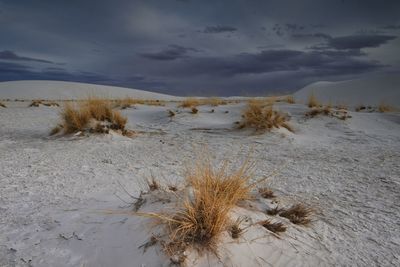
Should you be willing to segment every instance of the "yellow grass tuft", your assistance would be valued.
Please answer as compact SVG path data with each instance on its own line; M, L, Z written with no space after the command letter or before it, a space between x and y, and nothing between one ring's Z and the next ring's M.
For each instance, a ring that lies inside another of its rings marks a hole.
M65 103L64 107L61 113L62 127L66 134L87 130L100 133L107 133L109 129L120 130L125 131L125 126L127 122L127 118L123 117L120 112L112 109L112 106L110 101L98 98L91 97L83 101L82 101L77 104Z
M250 198L250 193L254 185L250 184L251 174L250 176L251 165L246 161L237 171L229 172L227 163L222 164L221 168L214 168L208 159L198 161L192 168L187 169L186 181L188 186L186 198L181 208L174 214L169 215L157 214L151 215L161 220L165 224L170 242L164 248L167 254L171 256L182 254L189 247L193 247L201 251L206 250L217 253L217 245L220 239L222 232L227 231L231 225L229 213L238 202ZM237 229L236 233L239 234L239 229Z
M378 111L382 113L389 112L391 112L395 111L395 108L383 102L382 101L378 107Z
M292 127L288 124L289 117L281 112L274 110L272 105L265 106L261 103L256 101L251 101L253 102L249 102L242 116L242 121L239 125L239 128L252 128L258 131L264 132L269 131L274 128L278 128L282 127L287 129L293 133Z
M309 108L318 107L320 106L320 104L315 95L314 92L311 92L310 96L309 94L308 102L307 104Z
M291 104L295 104L295 99L293 95L290 95L286 97L285 100L287 103Z
M203 99L200 101L202 105L206 105L215 106L224 105L228 104L228 102L224 100L217 97L210 97L212 98L207 98Z
M186 98L186 99L182 101L180 105L178 107L186 108L197 107L199 104L200 106L200 101L198 99L194 98Z

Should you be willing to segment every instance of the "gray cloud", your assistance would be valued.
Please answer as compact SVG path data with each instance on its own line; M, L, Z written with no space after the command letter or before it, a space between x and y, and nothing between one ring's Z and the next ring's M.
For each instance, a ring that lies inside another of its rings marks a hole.
M238 30L237 28L230 26L222 26L219 25L215 26L208 26L202 31L205 33L217 33L234 32Z
M377 47L397 38L396 36L384 35L348 35L350 36L337 37L329 39L328 45L333 48L338 49L359 49L373 47Z
M169 45L169 47L168 48L158 52L150 53L140 53L139 55L143 56L142 57L154 60L158 60L165 61L174 60L182 58L188 57L187 53L191 51L194 52L199 52L199 50L193 48L180 46L178 45Z
M4 60L17 61L30 61L43 63L54 64L54 62L42 59L27 57L17 55L15 52L8 50L3 50L5 51L0 51L0 59Z

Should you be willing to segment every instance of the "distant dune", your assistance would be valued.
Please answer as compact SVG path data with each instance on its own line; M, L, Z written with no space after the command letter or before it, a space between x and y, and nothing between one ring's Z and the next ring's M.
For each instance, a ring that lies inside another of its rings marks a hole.
M383 102L387 104L399 107L400 105L400 75L382 75L380 76L374 76L362 79L358 79L338 82L317 82L307 86L295 93L295 99L302 102L306 102L310 94L313 92L317 98L319 100L324 103L341 104L352 106L363 104L364 105L372 105L376 106Z
M80 99L92 95L101 97L118 98L131 97L141 99L175 100L180 98L173 96L141 90L120 87L99 85L85 83L38 80L27 80L25 81L20 81L0 82L0 99L23 99L27 100L36 99L49 99L53 100Z

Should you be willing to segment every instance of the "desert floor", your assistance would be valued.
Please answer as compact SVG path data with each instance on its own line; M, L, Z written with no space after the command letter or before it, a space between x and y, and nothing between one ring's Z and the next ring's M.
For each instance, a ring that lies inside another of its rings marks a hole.
M200 147L206 146L217 162L224 159L239 163L249 155L256 165L254 177L259 178L277 172L268 182L282 204L298 202L307 203L318 210L310 227L292 225L279 239L259 229L248 230L240 241L227 241L221 249L221 260L211 258L193 260L192 265L213 266L223 262L227 266L400 266L400 114L389 113L350 112L351 118L345 121L327 117L305 118L306 105L277 103L275 107L290 114L295 133L282 129L255 136L250 130L235 130L234 122L240 120L243 103L213 107L200 105L198 114L190 114L188 109L176 108L176 103L168 103L166 107L138 105L121 111L128 117L128 128L140 132L132 138L115 135L80 137L49 137L49 130L58 123L59 107L26 107L27 103L8 102L9 107L0 109L0 266L168 266L169 262L157 246L151 247L145 252L139 247L148 240L151 232L150 219L127 214L129 209L121 198L129 202L130 198L122 188L137 196L143 188L143 179L152 175L164 183L181 184L185 166L195 160ZM145 206L145 210L172 208L167 204L155 201ZM169 119L167 109L178 110L175 117ZM248 216L268 218L265 214L255 213ZM248 210L238 208L236 212L243 215Z

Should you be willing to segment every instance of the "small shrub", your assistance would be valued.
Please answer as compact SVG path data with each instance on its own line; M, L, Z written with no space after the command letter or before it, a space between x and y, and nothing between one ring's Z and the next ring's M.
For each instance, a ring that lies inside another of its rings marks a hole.
M272 209L268 209L266 212L267 214L273 216L277 215L284 210L282 209L277 206L276 207Z
M265 187L263 188L259 188L259 193L261 196L262 197L268 199L275 198L274 192L269 188Z
M392 112L395 111L395 107L394 109L392 106L388 105L383 102L382 101L378 107L378 111L382 113L388 112Z
M309 108L318 107L320 107L320 104L315 95L314 92L310 92L312 93L310 94L308 100L308 104L307 104Z
M174 117L176 115L175 112L171 111L173 110L168 110L168 116L170 117Z
M244 229L242 228L241 228L240 224L243 222L244 218L238 217L235 222L229 227L229 231L231 235L232 238L235 239L239 238L241 234L242 234Z
M154 191L160 189L160 185L159 184L155 179L156 178L152 177L151 180L147 180L147 183L150 191Z
M127 118L123 116L122 115L119 111L113 111L112 114L113 114L112 121L114 127L113 128L117 130L124 130L127 122Z
M295 104L295 99L293 95L288 95L290 96L287 96L285 100L286 100L287 103L291 104Z
M252 128L258 131L264 132L265 131L269 131L274 128L278 128L282 127L292 132L294 132L292 128L288 123L288 116L278 111L274 110L272 106L263 107L262 104L255 102L249 102L243 114L242 118L243 118L239 128Z
M269 220L265 220L258 223L263 226L265 228L274 233L279 233L284 232L288 229L287 228L284 224L280 222L276 222L274 223Z
M311 221L310 217L313 213L313 209L309 208L302 204L296 204L294 205L288 209L284 210L279 213L279 215L288 219L293 223L296 224L308 225Z
M38 107L44 103L40 100L33 100L29 106L30 107Z
M359 112L363 110L366 110L366 106L362 105L360 105L356 107L355 110L357 112Z
M191 112L193 114L197 114L198 113L198 109L196 107L192 107Z

